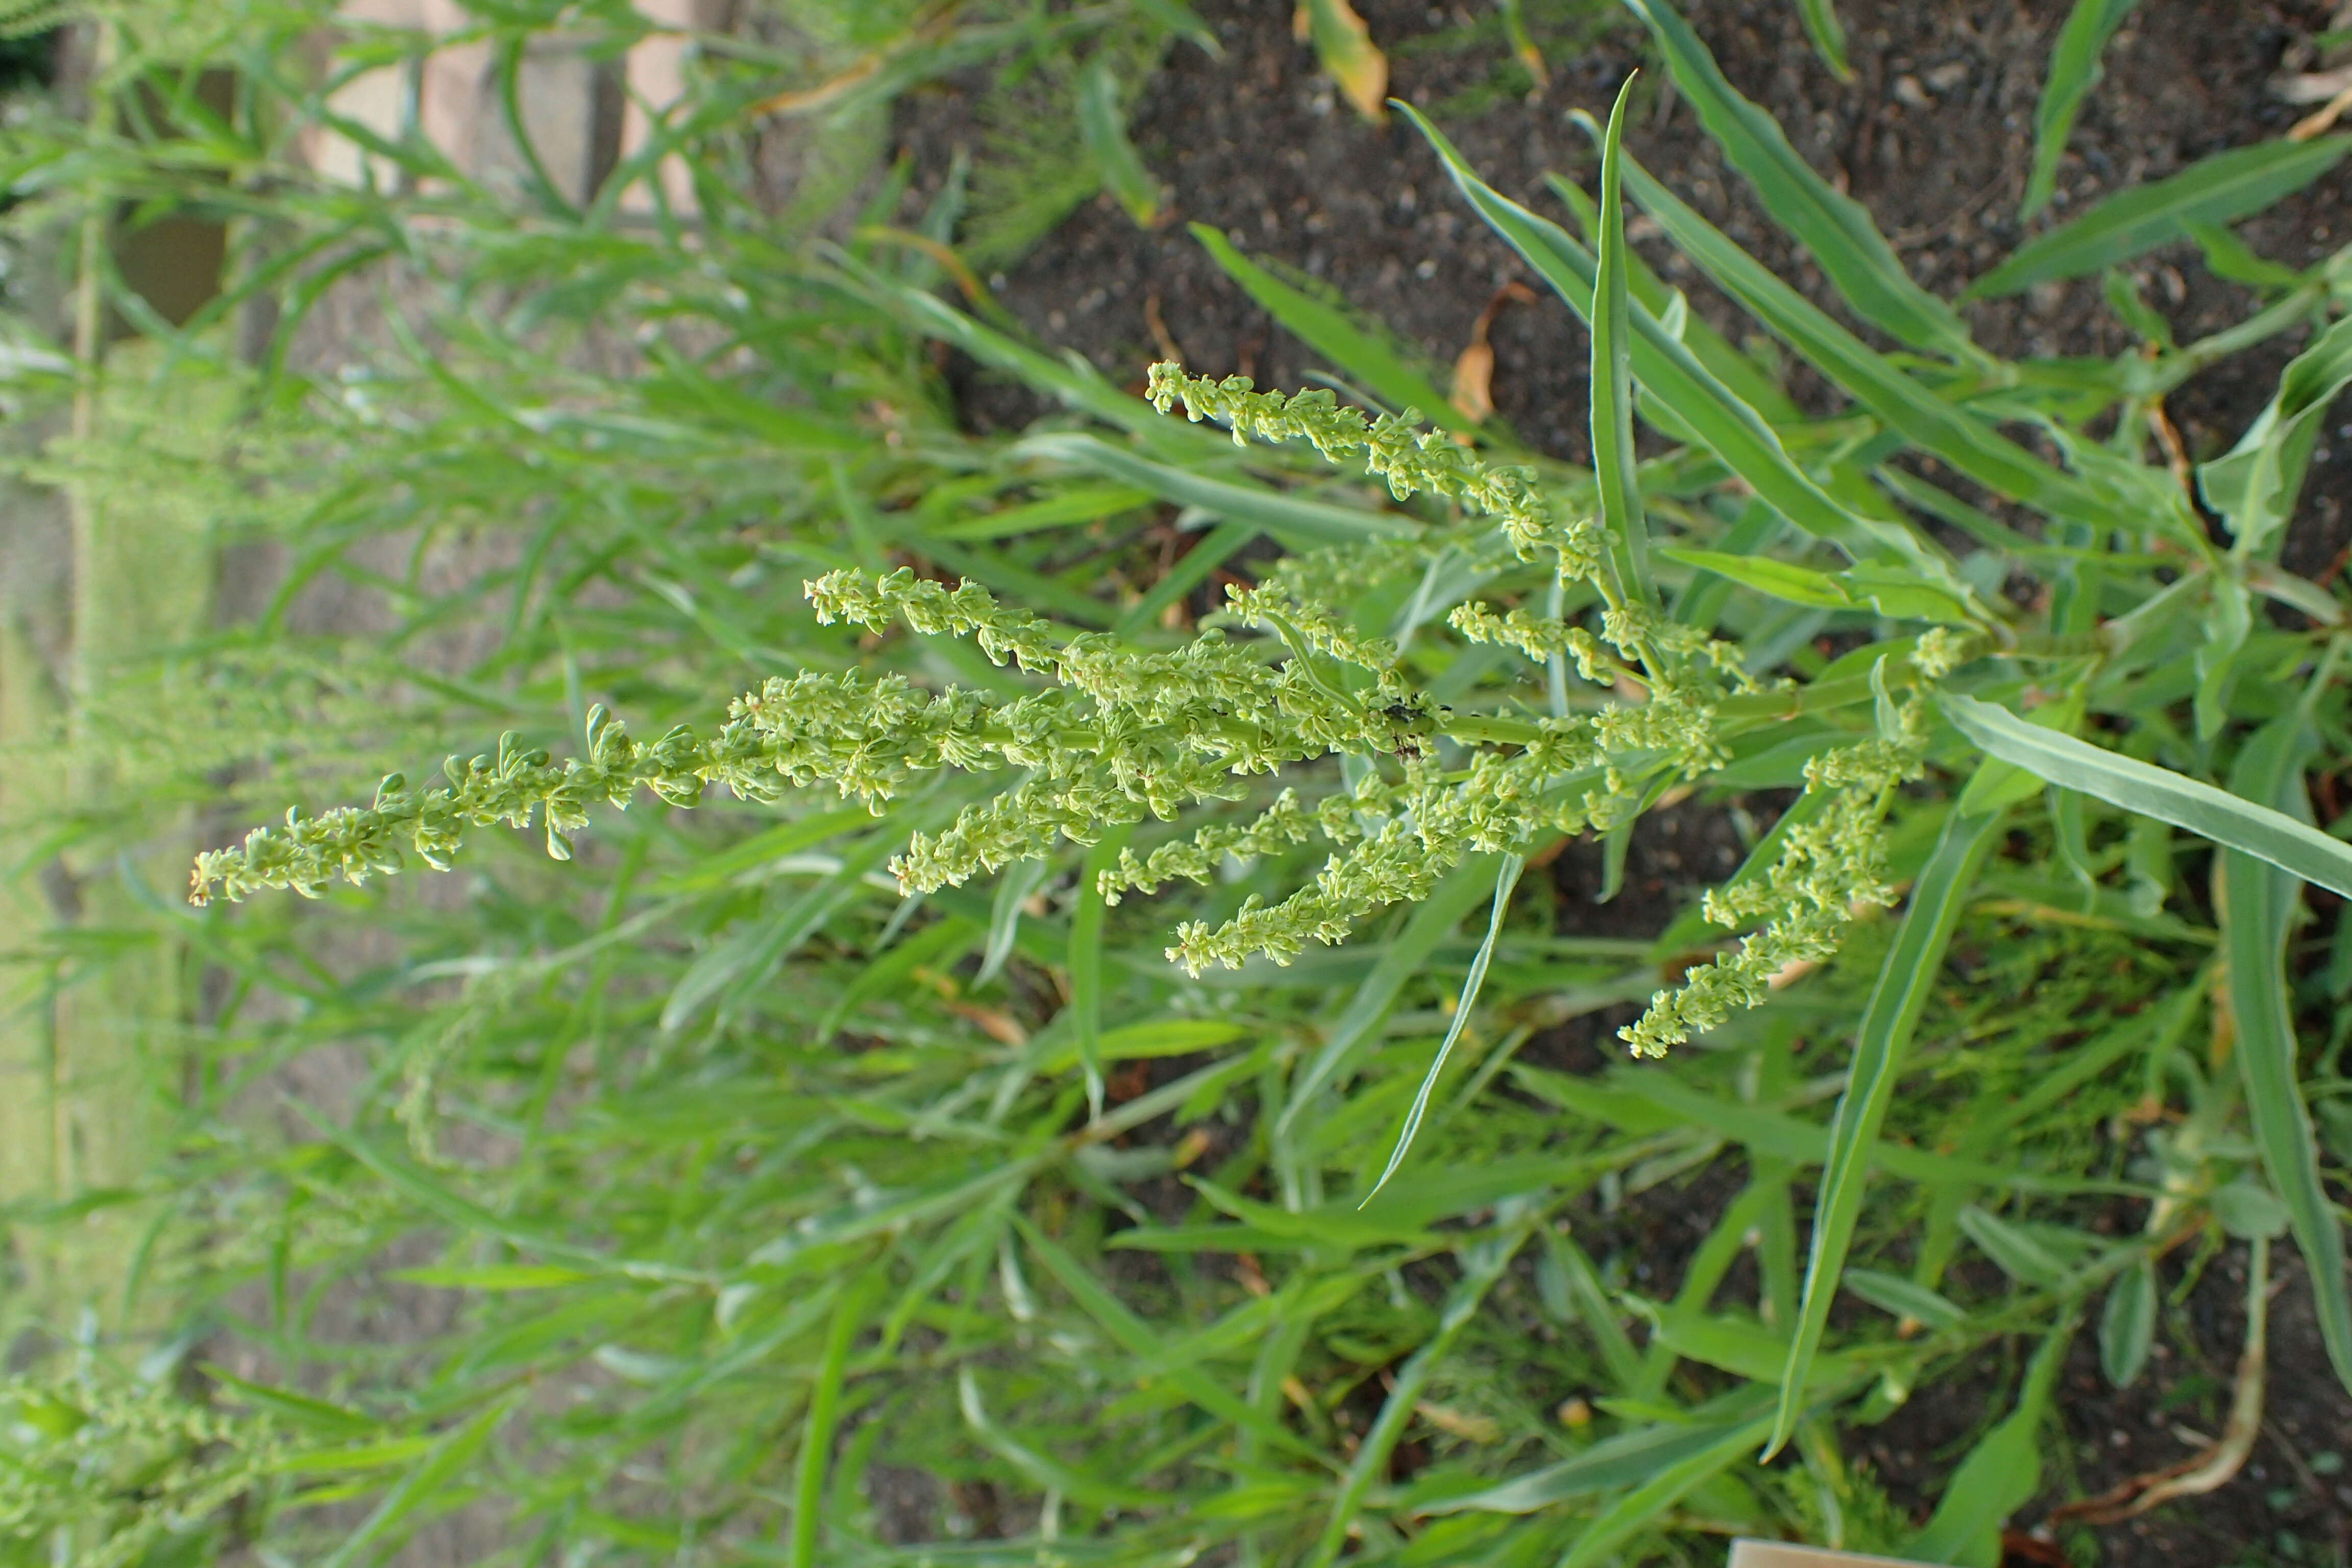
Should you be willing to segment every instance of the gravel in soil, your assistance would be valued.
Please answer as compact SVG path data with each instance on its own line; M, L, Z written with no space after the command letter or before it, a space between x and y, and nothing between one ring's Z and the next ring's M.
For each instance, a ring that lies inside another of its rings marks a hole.
M1135 385L1171 339L1195 373L1251 374L1263 387L1303 387L1318 361L1228 280L1182 226L1198 221L1328 285L1383 322L1443 375L1502 286L1535 279L1458 200L1432 153L1402 121L1374 127L1351 114L1289 31L1287 5L1198 0L1226 50L1222 60L1180 44L1142 95L1132 135L1172 195L1171 222L1141 231L1107 200L1090 203L991 287L1034 333ZM2112 44L2074 134L2051 212L2027 226L2015 217L2030 158L2032 113L2065 0L1839 0L1857 79L1840 85L1814 58L1790 0L1688 0L1684 8L1737 87L1776 116L1801 153L1868 207L1920 282L1949 295L2026 237L2109 194L2171 174L2212 153L2279 134L2301 112L2272 99L2267 81L2332 20L2326 0L2143 0ZM1628 69L1648 64L1641 35L1571 1L1528 9L1545 21L1550 86L1531 93L1490 9L1356 0L1392 67L1391 92L1428 110L1497 189L1559 216L1546 172L1591 183L1594 158L1570 110L1602 112ZM2221 1489L2097 1534L2096 1562L2186 1568L2256 1561L2342 1561L2352 1523L2352 1487L2336 1468L2352 1447L2352 1405L2327 1373L2299 1268L2283 1247L2269 1409L2254 1457ZM2216 1431L2237 1344L2235 1251L2189 1294L2167 1352L2132 1391L2106 1388L2088 1334L2076 1345L2058 1405L2070 1445L2049 1467L2050 1495L2092 1493L2186 1452L2171 1427ZM1655 68L1636 100L1628 145L1704 215L1815 300L1837 310L1817 268L1776 230ZM1588 457L1586 342L1567 310L1551 301L1503 308L1492 329L1497 411L1533 447L1572 461ZM1926 1506L1973 1436L2000 1415L2015 1379L1955 1379L1925 1391L1871 1436L1869 1457L1899 1499ZM2133 344L2090 279L1967 308L1978 340L2004 355L2118 353ZM2289 336L2215 367L2176 391L2168 410L2196 458L2225 450L2266 400L2300 338ZM1612 930L1663 925L1685 885L1718 872L1720 825L1673 823L1636 837ZM2289 568L2326 581L2352 552L2352 422L2324 434L2284 552ZM2292 267L2308 266L2352 238L2352 182L2341 169L2241 228L2256 251ZM2251 300L2179 245L2129 268L2181 342L2242 319ZM920 202L971 133L974 83L916 94L900 111L899 138L917 161ZM1013 427L1045 410L1032 395L962 367L958 380L967 420L978 429ZM1755 331L1636 219L1632 234L1649 261L1738 342ZM1590 893L1599 853L1577 850L1556 865L1561 892ZM1791 389L1819 406L1827 390L1795 373Z

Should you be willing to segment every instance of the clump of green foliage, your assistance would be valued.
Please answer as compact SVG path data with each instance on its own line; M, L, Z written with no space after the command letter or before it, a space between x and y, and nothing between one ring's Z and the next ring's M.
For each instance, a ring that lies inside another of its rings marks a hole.
M195 1044L205 1091L165 1194L187 1308L258 1363L197 1381L247 1426L205 1452L270 1550L356 1562L457 1508L485 1510L521 1553L892 1563L950 1550L992 1563L1600 1562L1714 1549L1723 1529L1988 1565L2040 1489L2056 1368L2081 1332L2129 1384L2214 1256L2292 1237L2339 1372L2352 1363L2335 1213L2343 1083L2301 1021L2352 994L2352 959L2305 963L2297 878L2352 891L2352 853L2308 809L2308 758L2347 749L2336 596L2277 562L2318 416L2352 374L2343 270L2251 263L2195 179L2082 214L1989 273L1982 295L2097 272L2146 345L2105 364L1998 359L1727 83L1679 17L1640 3L1676 85L1887 354L1765 273L1633 163L1622 116L1603 130L1600 196L1559 182L1566 227L1495 193L1423 121L1465 197L1592 331L1593 468L1550 462L1456 415L1395 354L1225 246L1236 279L1392 414L1158 368L1148 402L940 300L937 253L873 231L832 252L777 245L730 180L729 119L761 86L715 72L684 120L711 137L700 237L448 200L314 191L275 198L331 270L414 202L439 201L452 244L418 243L443 340L337 387L273 384L335 482L257 475L260 509L304 573L389 591L403 647L460 617L501 629L411 711L413 755L475 710L499 749L203 855L194 887L243 907L154 918L231 984ZM1657 938L1569 936L1545 851L1588 836L1619 873L1645 814L1786 790L1734 873ZM2241 348L2296 331L2307 339L2244 442L2193 476L2228 534L2210 538L2149 428L2167 392ZM1851 1455L1926 1384L2013 1373L1923 1524ZM1625 249L1624 192L1718 288L1848 399L1816 419ZM2131 292L2129 268L2176 232L2263 296L2242 326L2177 345ZM961 431L930 343L1026 380L1066 410L1014 438ZM362 1057L352 1108L286 1138L248 1109L280 1065ZM382 572L382 542L488 525L506 540L453 595ZM1671 1294L1643 1271L1642 1215L1664 1204L1706 1216ZM455 1302L446 1337L406 1342L344 1315L404 1291ZM1261 536L1285 553L1195 626L1193 591ZM2341 142L2259 149L2270 197L2342 156ZM613 321L664 323L623 370L569 351ZM464 847L470 875L426 895L383 873ZM1570 1075L1560 1043L1619 1032L1642 1059ZM563 868L478 828L535 825ZM920 232L952 248L963 217L947 194ZM2119 1237L2089 1218L2121 1199L2143 1223Z

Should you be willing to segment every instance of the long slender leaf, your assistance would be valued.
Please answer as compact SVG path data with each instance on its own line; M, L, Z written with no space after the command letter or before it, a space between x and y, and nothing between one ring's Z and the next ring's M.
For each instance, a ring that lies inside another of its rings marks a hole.
M1559 1563L1558 1568L1587 1568L1605 1561L1627 1539L1649 1524L1690 1492L1729 1468L1771 1427L1770 1415L1761 1415L1726 1433L1708 1445L1654 1471L1647 1480L1601 1514L1586 1528Z
M2261 210L2310 184L2335 165L2352 144L2352 135L2341 134L2299 142L2281 139L2213 154L2178 174L2113 195L2065 225L2029 242L1968 288L1966 298L1995 298L2021 292L2042 282L2084 276L2120 265L2155 248L2189 236L2192 225L2226 224Z
M1099 877L1113 866L1132 832L1132 825L1120 825L1104 831L1083 861L1070 927L1069 953L1071 1000L1091 1116L1100 1116L1104 1090L1102 1072L1102 931L1107 902L1099 888Z
M2352 317L2336 322L2286 365L2274 395L2229 454L2200 467L2198 485L2208 505L2224 515L2232 532L2232 553L2242 558L2256 556L2283 533L2294 509L2328 408L2352 382Z
M1086 1312L1129 1354L1156 1364L1169 1361L1167 1348L1153 1329L1115 1296L1071 1254L1017 1214L1013 1222L1032 1251ZM1330 1462L1320 1451L1270 1417L1246 1405L1219 1382L1194 1366L1171 1365L1164 1376L1189 1399L1212 1415L1250 1431L1284 1450L1325 1465Z
M1601 517L1622 595L1630 602L1647 604L1654 598L1647 558L1647 530L1635 468L1633 426L1633 386L1629 353L1631 324L1627 259L1621 184L1621 163L1624 114L1635 78L1629 77L1615 100L1602 142L1597 267L1591 315L1590 428Z
M1630 310L1633 336L1629 347L1632 372L1643 389L1769 505L1807 533L1837 542L1858 559L1880 552L1900 560L1918 548L1901 530L1885 531L1853 513L1830 496L1790 459L1770 426L1702 364L1651 312L1636 304ZM1563 229L1496 192L1477 176L1449 141L1426 119L1406 105L1404 111L1431 143L1474 208L1513 247L1578 315L1590 322L1598 267L1597 259Z
M1824 63L1841 81L1851 81L1853 74L1847 54L1845 31L1836 11L1833 0L1800 0L1801 15L1809 37Z
M2102 1310L2098 1337L2102 1368L2112 1386L2124 1389L2135 1383L2144 1369L2151 1350L2158 1301L2158 1286L2152 1259L2143 1258L2116 1276L2109 1289Z
M1712 1420L1663 1422L1635 1428L1600 1441L1569 1459L1479 1490L1424 1505L1423 1511L1433 1515L1468 1511L1526 1514L1641 1482L1687 1458L1712 1452L1720 1445L1736 1440L1735 1451L1754 1440L1748 1433L1756 1421L1765 1398L1761 1390L1748 1390L1726 1401L1732 1413Z
M1390 1009L1401 989L1491 885L1483 856L1457 867L1414 910L1402 932L1388 945L1381 960L1360 984L1293 1089L1290 1102L1276 1123L1276 1137L1283 1140L1314 1098L1339 1077Z
M2108 523L2106 510L2084 485L2005 437L1978 416L1904 373L1747 254L1630 158L1625 174L1637 200L1685 254L1764 324L1894 430L1916 446L1998 493L2095 524Z
M2352 1290L2347 1290L2345 1236L2321 1179L2318 1146L2298 1079L2297 1049L2285 974L2285 952L2298 889L2266 859L2233 848L2223 851L2220 865L2230 1007L2238 1035L2235 1051L2253 1129L2272 1185L2284 1203L2310 1279L2323 1342L2340 1382L2352 1390ZM2231 774L2234 798L2301 799L2303 762L2310 743L2299 710L2271 721L2246 744Z
M2101 78L2100 57L2109 39L2129 15L2137 0L2076 0L2053 50L2048 74L2036 108L2034 147L2021 216L2030 218L2048 202L2054 190L2056 170L2084 99Z
M2070 1321L2046 1338L2031 1363L2015 1409L1978 1443L1954 1473L1934 1514L1907 1549L1923 1561L1956 1564L1965 1568L2000 1568L2001 1530L2011 1514L2032 1500L2041 1486L2042 1444L2038 1436L2075 1326Z
M2200 835L2347 897L2352 897L2352 847L2265 805L2021 720L2000 708L1958 693L1938 699L1956 727L1986 752L2045 780Z
M1799 156L1772 116L1734 89L1706 47L1666 0L1626 0L1627 6L1650 27L1679 87L1731 163L1746 176L1774 219L1811 252L1841 294L1858 314L1908 347L1923 353L1968 358L1977 354L1956 311L1912 279L1862 205L1836 190Z
M1804 1406L1807 1384L1860 1211L1871 1156L1914 1032L1970 888L1995 837L2001 813L1973 816L1952 815L1913 889L1910 903L1864 1008L1857 1031L1850 1077L1832 1122L1831 1151L1817 1194L1812 1238L1798 1321L1783 1374L1780 1403L1767 1453L1777 1451L1793 1434Z
M381 1500L375 1510L322 1561L322 1568L346 1568L375 1543L385 1540L418 1511L436 1502L449 1483L468 1473L520 1395L511 1394L489 1404L436 1442Z
M1449 1295L1435 1329L1399 1372L1381 1411L1357 1451L1316 1545L1306 1560L1309 1568L1326 1568L1336 1560L1370 1487L1387 1473L1391 1456L1420 1402L1421 1391L1530 1234L1533 1226L1524 1214L1518 1222L1461 1250L1462 1273Z
M1388 1162L1363 1200L1368 1204L1384 1187L1404 1160L1423 1119L1430 1100L1448 1058L1465 1029L1484 983L1513 891L1525 867L1525 858L1507 851L1498 858L1488 932L1476 952L1464 982L1452 1023L1409 1108Z
M1242 253L1222 231L1197 222L1190 229L1222 268L1285 328L1330 360L1343 374L1397 409L1412 408L1444 428L1474 432L1479 426L1454 407L1448 397L1386 341L1352 321L1340 310L1288 285Z
M1139 226L1150 227L1160 219L1162 194L1160 184L1144 165L1127 132L1118 86L1107 60L1098 55L1081 72L1076 99L1081 138L1107 188Z
M1173 501L1200 508L1239 521L1247 521L1281 539L1312 544L1353 543L1370 538L1412 533L1420 527L1412 519L1395 513L1348 508L1292 495L1272 488L1217 479L1148 458L1090 436L1064 432L1028 437L1015 447L1018 455L1066 463L1115 478Z
M831 1456L848 1358L865 1318L887 1278L878 1270L869 1270L854 1287L843 1292L836 1302L808 1404L796 1468L789 1568L814 1568L823 1508L824 1481Z

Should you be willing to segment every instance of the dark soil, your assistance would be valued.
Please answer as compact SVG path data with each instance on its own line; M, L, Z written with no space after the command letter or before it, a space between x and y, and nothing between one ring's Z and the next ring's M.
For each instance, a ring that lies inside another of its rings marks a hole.
M1350 113L1290 34L1288 5L1194 0L1225 47L1223 60L1180 45L1142 97L1133 135L1173 195L1174 221L1146 233L1107 201L1088 205L992 288L1038 335L1138 385L1157 347L1154 313L1192 370L1297 389L1318 362L1228 280L1181 226L1207 222L1244 247L1325 280L1423 353L1441 380L1500 285L1529 279L1513 253L1466 211L1421 139L1401 121L1375 128ZM2077 123L2053 210L2028 228L2015 218L2028 165L2033 106L2067 0L1840 0L1857 80L1838 84L1810 50L1791 0L1685 0L1684 9L1738 87L1775 114L1802 154L1867 205L1920 281L1948 295L2039 229L2106 195L2283 131L2298 114L2265 89L2295 44L2330 26L2329 0L2142 0ZM1391 92L1428 110L1497 189L1559 217L1544 173L1592 182L1591 145L1568 111L1601 112L1629 68L1650 64L1643 37L1569 0L1544 7L1550 88L1536 94L1504 47L1494 7L1355 0L1392 63ZM2352 1500L2352 1405L2326 1371L2298 1265L2282 1246L2265 1431L2244 1471L2219 1491L2096 1533L2098 1563L2184 1568L2252 1562L2344 1562ZM2074 1351L2060 1405L2074 1450L2052 1468L2044 1507L2184 1456L2172 1425L2217 1433L2240 1333L2242 1249L2192 1291L2163 1357L2125 1394L2106 1388L2087 1331ZM1587 343L1568 310L1550 300L1503 310L1492 331L1497 409L1532 447L1573 461L1588 455ZM1628 136L1634 153L1735 239L1835 312L1817 268L1773 228L1679 99L1650 70ZM2015 1378L1944 1378L1874 1432L1873 1461L1900 1498L1927 1504ZM1584 911L1612 931L1656 931L1737 850L1719 820L1643 824L1618 903ZM2131 344L2092 279L1969 309L1978 340L2004 355L2116 353ZM2298 340L2289 337L2211 370L2176 393L2169 410L2196 458L2225 449L2270 395ZM2324 435L2284 556L2292 570L2332 579L2352 544L2352 422ZM2290 266L2308 266L2352 238L2352 178L2341 169L2241 229L2257 251ZM2143 292L2184 342L2242 318L2246 291L2210 276L2186 245L2137 264ZM971 127L971 102L949 89L909 100L902 137L932 183ZM1044 411L1029 395L964 370L964 414L977 428L1013 426ZM1653 265L1738 341L1753 331L1636 223L1633 234ZM1579 846L1551 873L1566 902L1598 892L1599 850Z

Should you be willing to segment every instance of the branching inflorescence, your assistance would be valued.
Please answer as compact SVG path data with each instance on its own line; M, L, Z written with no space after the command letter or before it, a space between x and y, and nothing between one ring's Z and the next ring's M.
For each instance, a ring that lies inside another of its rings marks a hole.
M1286 964L1310 942L1337 943L1377 910L1422 898L1466 858L1625 823L1661 784L1703 776L1725 759L1724 700L1758 691L1732 648L1605 581L1603 532L1591 519L1565 519L1526 470L1491 464L1406 415L1369 417L1320 391L1288 398L1159 365L1149 386L1155 405L1227 424L1236 442L1306 440L1331 460L1359 460L1402 499L1425 492L1494 520L1511 553L1601 590L1598 628L1528 610L1464 603L1449 617L1460 636L1568 664L1600 691L1590 710L1542 717L1464 715L1414 690L1391 647L1283 580L1230 592L1221 620L1173 652L1139 649L1108 633L1070 633L969 583L951 588L903 569L877 578L842 570L805 584L819 621L971 639L987 658L1052 682L1020 698L919 690L897 675L806 673L772 679L733 702L727 723L707 740L683 725L646 744L599 709L589 719L586 755L560 763L507 736L495 755L446 763L446 784L422 790L388 776L370 806L288 818L196 860L192 901L282 888L313 897L329 882L399 870L405 848L445 868L469 827L540 821L559 859L597 802L625 809L642 786L671 805L693 805L711 784L751 802L823 783L881 813L918 778L944 769L1022 775L937 833L916 833L891 868L907 891L934 890L1150 817L1171 822L1203 803L1245 800L1254 778L1342 754L1373 764L1312 804L1288 787L1251 821L1217 821L1143 854L1125 849L1098 883L1109 901L1180 879L1206 882L1227 857L1280 854L1321 836L1333 849L1311 881L1275 903L1251 896L1229 920L1180 924L1168 955L1192 973L1262 954ZM1709 918L1754 933L1667 992L1623 1036L1637 1052L1655 1055L1759 1001L1788 964L1828 956L1855 908L1888 901L1878 825L1891 789L1917 772L1923 747L1916 706L1903 706L1881 737L1816 759L1808 789L1829 797L1785 836L1777 865L1709 899Z

